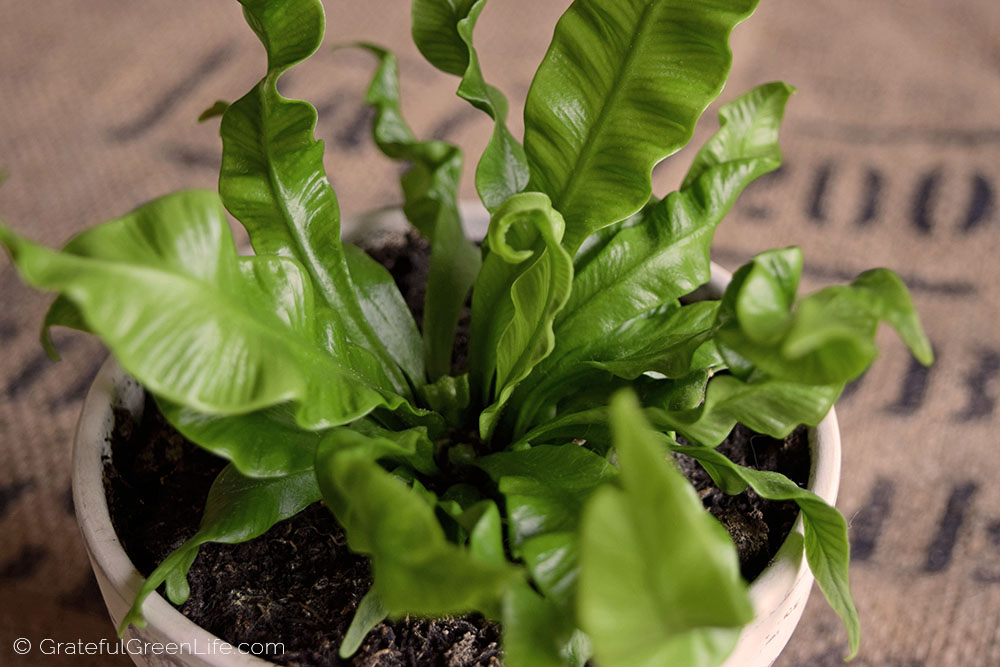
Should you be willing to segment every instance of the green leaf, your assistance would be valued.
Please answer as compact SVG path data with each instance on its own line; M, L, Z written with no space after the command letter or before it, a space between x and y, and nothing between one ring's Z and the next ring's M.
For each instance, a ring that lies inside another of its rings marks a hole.
M611 352L606 359L595 359L588 362L592 366L608 371L619 377L632 380L647 372L656 372L668 378L683 378L696 369L700 370L723 365L711 342L719 302L707 301L692 304L646 317L641 317L626 324L610 346L604 351Z
M526 584L513 587L504 598L503 609L503 632L504 664L508 667L584 667L591 654L590 645L585 635L574 628L570 618L548 600L539 595Z
M507 563L498 563L478 557L476 553L448 541L431 505L427 503L419 492L385 470L375 461L383 456L404 451L404 447L373 439L347 429L335 429L326 436L317 453L317 475L324 499L345 530L351 550L371 556L375 589L392 617L407 614L444 615L478 610L496 618L504 591L519 577L518 571Z
M207 108L199 115L197 120L200 123L216 117L221 117L229 107L230 103L223 100L218 100Z
M828 601L843 621L849 637L851 659L857 654L860 638L860 627L856 609L850 593L848 572L849 558L849 545L846 520L839 512L810 491L802 489L783 475L768 471L760 471L737 465L713 449L695 446L682 446L672 442L671 449L697 459L715 479L720 473L728 476L729 483L722 487L726 493L734 494L742 492L748 485L760 496L772 500L791 500L797 503L802 512L805 535L804 541L807 560L816 580Z
M294 414L287 403L242 415L224 416L205 414L164 399L157 399L157 406L166 419L188 440L213 453L230 461L243 476L250 477L272 477L285 476L312 468L317 446L322 437L321 433L301 429L296 424Z
M504 496L510 545L513 555L524 560L535 584L544 595L566 613L571 609L578 571L578 548L577 533L581 512L585 502L599 485L616 477L617 472L604 458L581 446L566 444L557 446L542 445L521 451L503 452L480 458L474 464L488 473Z
M434 460L435 446L428 434L426 427L421 426L396 431L384 428L371 419L367 418L355 422L349 426L352 430L371 439L373 445L381 448L380 458L401 463L424 475L433 476L441 473Z
M449 372L455 331L464 303L481 265L480 252L464 235L457 204L457 190L462 168L462 156L458 148L441 141L418 141L402 116L396 57L389 52L371 44L360 44L380 60L366 95L366 101L375 111L373 130L376 145L390 158L410 162L414 166L402 176L405 213L408 219L432 245L425 301L423 328L428 371L433 381Z
M776 379L811 384L842 384L860 375L878 355L874 339L880 321L886 321L895 327L917 357L926 364L933 361L932 349L922 329L908 293L898 276L886 269L870 270L849 285L828 287L796 301L795 294L802 263L801 252L797 247L762 253L736 273L724 296L719 315L720 327L717 336L723 356L740 377L748 377L753 368Z
M403 374L367 320L356 296L340 236L340 217L337 199L323 168L323 144L314 138L316 111L309 103L283 98L275 87L281 74L317 50L323 35L325 20L320 0L294 0L277 4L268 0L241 0L247 21L267 50L268 64L265 78L224 112L221 125L223 152L218 190L227 209L245 226L257 255L279 255L298 259L306 269L318 295L330 306L330 314L337 337L363 348L376 357L382 375L391 381L391 389L405 397L410 390Z
M85 332L90 333L79 311L70 300L63 296L57 296L47 311L40 334L40 341L50 359L57 362L61 358L51 336L51 326L62 326Z
M470 404L470 391L468 375L464 374L456 377L448 375L443 376L433 383L424 385L420 389L420 396L430 409L442 415L448 424L454 424L465 423L465 417Z
M608 4L599 0L576 0L557 24L553 40L529 90L525 110L525 146L532 177L529 189L544 191L567 220L567 233L563 244L574 252L591 232L636 213L651 196L650 173L655 164L688 143L699 115L721 90L730 68L729 32L755 9L756 0L687 1L675 0L630 0Z
M496 347L495 401L480 415L480 434L485 439L489 439L503 407L517 386L555 346L552 322L569 297L573 273L572 258L560 244L564 230L562 217L551 206L547 196L539 193L521 193L508 200L493 214L488 233L488 242L492 253L511 264L531 263L513 282L510 294L511 317L499 331ZM508 244L507 232L514 225L529 225L538 231L546 246L539 252L515 248Z
M612 402L611 417L621 472L622 489L608 484L597 490L586 505L581 526L578 613L581 627L592 640L597 661L605 667L638 667L660 665L717 666L735 645L741 626L753 619L753 611L740 573L736 551L725 529L703 507L692 486L666 457L657 433L648 427L635 397L629 394L618 394Z
M473 31L487 0L414 0L412 8L412 35L419 50L434 66L448 73L463 77L458 90L458 95L489 115L494 121L494 130L476 169L476 187L486 208L492 212L511 196L523 190L530 177L524 149L506 127L508 104L503 94L484 80L473 44Z
M120 636L131 623L141 628L147 626L141 611L143 601L165 581L169 582L166 590L172 602L179 605L186 601L189 591L185 578L201 545L210 542L233 544L245 542L261 535L278 522L293 516L320 498L314 471L310 469L288 476L263 479L255 479L241 476L231 464L221 472L211 487L198 532L167 557L144 582L132 606L118 627Z
M422 346L420 342L420 335L412 314L388 270L361 249L345 244L344 248L350 273L357 290L358 300L366 319L379 334L388 353L415 386L422 386L426 381Z
M745 187L755 179L779 167L781 159L778 143L778 127L792 89L784 84L774 83L761 86L723 106L720 112L720 129L699 151L681 190L650 206L611 236L587 251L574 276L572 295L555 321L556 348L517 392L512 402L518 413L518 433L540 422L535 415L555 401L579 380L580 366L594 361L610 362L622 359L624 350L618 342L624 329L655 309L663 307L708 281L710 275L709 248L715 229Z
M351 623L341 643L338 653L339 657L346 660L355 654L361 646L367 634L387 618L388 612L375 590L371 589L365 595L359 603Z
M716 446L726 438L736 423L743 423L752 430L783 439L800 424L816 425L825 417L843 389L843 385L813 385L763 377L748 382L729 375L715 376L708 384L704 403L694 409L680 410L650 408L649 415L656 426L665 430L676 430L690 441L710 447Z
M526 540L544 533L560 531L575 532L582 505L597 486L616 476L616 470L603 458L583 447L572 445L539 445L523 451L496 453L476 460L475 465L488 473L505 497L511 546L515 555L519 555L519 548Z
M908 291L898 275L887 269L873 269L860 274L851 284L852 291L858 294L861 307L865 308L875 317L891 325L918 360L925 365L931 365L934 360L933 350L920 322Z
M187 191L161 198L119 219L94 228L76 237L61 254L45 249L0 226L0 242L7 246L24 278L37 288L61 292L78 310L88 329L101 337L125 369L156 395L203 413L221 415L243 414L284 403L293 402L296 423L304 429L319 430L352 421L381 405L393 410L401 401L357 373L364 355L335 358L323 346L324 329L314 305L311 283L293 259L274 257L239 258L223 210L213 192Z

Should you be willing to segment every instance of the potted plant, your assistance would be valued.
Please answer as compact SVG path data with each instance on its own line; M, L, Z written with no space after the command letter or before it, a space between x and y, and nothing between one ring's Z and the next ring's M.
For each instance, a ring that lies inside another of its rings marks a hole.
M721 90L730 66L729 32L755 8L755 0L576 0L563 16L527 96L523 145L506 129L507 100L482 77L471 35L485 1L413 0L413 38L432 65L462 78L457 94L494 118L494 131L476 169L476 186L490 219L482 250L465 237L456 194L462 154L446 142L417 140L401 118L395 58L381 47L362 43L379 61L366 101L376 109L374 137L384 154L412 165L402 179L405 215L432 246L422 322L419 329L387 272L366 254L341 240L338 203L324 173L312 106L278 94L277 79L320 47L325 17L319 0L239 0L268 54L266 75L241 99L206 112L221 117L223 156L218 193L184 190L81 234L55 253L0 225L0 237L27 283L59 294L44 322L94 332L185 438L230 461L213 486L199 531L150 573L120 627L144 625L144 601L161 585L177 604L187 596L186 575L202 543L246 541L321 499L344 528L351 549L371 558L374 585L359 607L342 654L385 616L438 616L476 611L503 624L506 665L673 665L721 665L754 615L732 542L673 464L671 453L697 461L723 491L796 501L801 510L804 535L781 548L800 563L803 554L828 600L845 621L852 656L858 647L858 621L848 588L846 523L829 503L781 475L739 466L715 449L737 422L778 438L824 419L846 382L863 372L877 354L873 339L879 321L890 323L922 362L931 363L931 351L902 282L888 269L869 270L851 283L799 297L802 254L793 247L760 254L706 301L683 299L710 280L709 247L715 228L746 184L779 166L778 127L792 88L778 82L758 87L721 108L721 129L700 149L679 189L662 200L651 197L650 169L689 141L697 118ZM468 361L452 369L455 329L471 290ZM255 255L239 257L226 220L226 209L247 229ZM115 381L117 401L126 394L124 375Z

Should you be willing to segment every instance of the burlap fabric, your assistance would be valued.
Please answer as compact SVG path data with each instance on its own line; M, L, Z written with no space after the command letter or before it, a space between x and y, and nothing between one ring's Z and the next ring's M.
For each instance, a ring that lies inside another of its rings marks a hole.
M917 367L887 331L884 356L838 405L845 447L841 507L850 520L854 547L853 584L865 635L857 665L867 667L984 667L1000 665L1000 500L996 402L1000 387L1000 261L1000 165L1000 4L987 0L830 1L764 0L756 16L736 31L733 75L723 100L767 80L783 79L797 86L782 134L787 166L746 193L718 234L714 257L732 267L767 247L797 244L805 248L810 288L881 264L901 272L911 287L940 359L930 371ZM52 244L167 191L185 187L214 188L220 148L216 122L196 124L198 113L217 99L235 100L262 74L263 55L234 2L93 0L42 4L7 0L0 11L0 165L10 176L0 189L0 215L21 231ZM37 329L48 299L23 287L5 258L0 267L0 654L0 665L124 665L122 658L14 654L14 639L70 641L112 638L73 518L69 493L69 445L82 396L104 353L85 336L62 333L65 361L49 363L37 343ZM370 118L359 103L372 62L366 55L325 50L282 82L285 94L311 99L320 109L319 136L327 140L327 168L347 213L398 202L395 167L380 159L367 142ZM409 42L405 0L328 1L328 44L360 37L391 45L401 54L406 110L419 135L450 138L477 156L490 129L487 119L452 96L456 81L425 66ZM555 20L569 0L494 0L484 13L477 34L487 75L520 107ZM816 667L839 664L847 645L838 620L816 593L779 666ZM675 185L692 153L688 149L655 173L659 194ZM713 129L715 114L710 111L695 143Z

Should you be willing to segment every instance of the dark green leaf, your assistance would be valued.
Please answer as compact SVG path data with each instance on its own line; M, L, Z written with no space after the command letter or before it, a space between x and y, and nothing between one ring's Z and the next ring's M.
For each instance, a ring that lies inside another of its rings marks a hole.
M733 649L741 626L754 617L745 584L740 576L737 553L725 529L705 510L691 485L666 457L658 434L648 428L635 396L620 394L612 401L611 417L621 472L622 489L608 484L595 491L585 509L581 527L578 611L581 626L593 642L596 659L605 667L633 667L675 665L715 667Z
M204 122L212 118L221 117L230 106L228 102L222 100L218 100L209 107L204 110L198 117L198 122Z
M655 164L688 143L699 115L721 90L732 60L727 41L731 30L754 10L756 0L727 0L695 3L678 0L629 0L610 4L596 0L576 0L558 22L551 46L537 72L528 95L525 111L525 147L532 175L530 188L547 193L567 221L566 247L574 251L591 232L636 213L651 197L650 172Z
M442 415L449 424L465 423L465 416L470 404L470 390L467 373L456 377L448 375L443 376L433 383L425 385L420 388L420 396L432 410Z
M167 591L173 603L182 604L189 595L186 576L201 545L210 542L233 544L245 542L262 534L275 524L296 514L321 498L314 471L310 469L293 475L263 479L254 479L241 476L231 464L221 472L211 488L198 532L167 557L145 581L131 608L119 625L119 635L131 624L141 627L147 626L140 610L144 601L164 581L168 582Z
M412 314L388 270L359 248L346 244L344 248L350 273L357 290L359 303L366 319L379 334L388 353L415 386L420 386L426 382L423 353L420 341L420 335Z
M515 554L519 556L519 547L528 539L541 534L560 531L575 532L582 505L597 486L614 477L616 471L606 460L583 447L570 444L557 446L541 445L523 451L503 452L479 458L474 465L486 471L497 484L506 501L511 546Z

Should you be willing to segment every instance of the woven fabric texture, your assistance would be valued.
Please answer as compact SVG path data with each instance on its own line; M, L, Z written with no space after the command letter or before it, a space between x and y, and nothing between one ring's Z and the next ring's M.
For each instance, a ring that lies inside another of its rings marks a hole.
M864 626L858 667L985 667L1000 665L1000 471L997 400L1000 393L1000 106L1000 3L983 0L844 0L822 3L764 0L757 14L733 34L734 66L722 102L762 82L781 79L799 88L789 106L782 138L786 166L748 190L718 232L712 257L733 268L766 248L797 244L805 249L808 288L844 280L871 266L888 266L909 283L939 358L930 370L916 365L890 331L880 334L885 354L837 405L845 444L840 506L851 523L854 591ZM158 195L184 187L215 188L220 149L216 121L197 124L197 115L217 99L233 100L263 73L264 55L234 2L89 0L58 3L5 2L0 23L0 166L9 176L0 188L0 217L35 239L56 245L87 226L115 217ZM11 642L20 637L71 642L113 638L73 517L69 489L71 438L83 395L105 353L87 336L59 332L64 362L48 362L36 340L48 299L24 287L5 256L0 264L0 665L120 665L128 661L104 657L15 655ZM370 115L361 104L371 57L325 48L281 83L284 94L311 100L321 112L317 135L326 140L328 171L346 213L399 203L395 167L379 157L369 143ZM425 65L409 40L408 4L402 0L327 1L328 44L361 38L393 46L401 56L405 110L419 135L449 138L477 156L490 131L489 120L454 97L455 80ZM486 72L519 110L557 18L569 0L493 0L476 30ZM846 653L846 636L817 591L778 667L834 667ZM658 195L676 187L693 152L687 148L654 172ZM692 142L697 146L717 125L713 106ZM469 166L464 193L474 197ZM521 132L516 110L511 129Z

